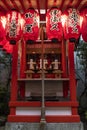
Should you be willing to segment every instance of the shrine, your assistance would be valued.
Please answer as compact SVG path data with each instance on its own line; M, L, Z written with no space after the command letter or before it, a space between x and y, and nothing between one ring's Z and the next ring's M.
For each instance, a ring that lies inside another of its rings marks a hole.
M73 55L75 43L68 40L64 41L62 37L62 31L61 33L61 37L59 40L58 38L57 30L55 33L57 36L58 41L51 42L51 39L44 40L44 30L42 25L40 33L41 37L41 39L32 42L31 44L31 38L29 43L26 42L22 39L20 42L13 46L13 57L12 72L11 93L11 99L9 104L10 106L10 114L8 117L8 121L12 122L16 121L17 122L40 122L41 118L41 113L42 109L44 109L45 115L44 114L44 119L48 122L79 122L80 120L79 116L77 112L78 103L76 100L76 83L74 65L74 55ZM19 58L20 64L20 73L18 76L18 50L20 54ZM18 46L18 45L20 45L20 51ZM44 107L43 105L42 103L44 103ZM52 35L53 36L51 33L50 36ZM44 94L43 96L41 95Z
M39 127L41 124L44 124L47 125L48 128L47 129L50 129L52 127L52 130L55 129L53 126L60 130L62 127L63 130L67 130L68 128L72 130L72 127L74 127L76 130L82 130L82 123L80 122L80 116L78 115L78 106L79 105L77 101L77 95L76 95L76 84L77 84L76 76L75 76L75 67L74 67L74 50L79 38L81 34L84 35L84 38L86 34L85 32L84 33L82 27L84 28L85 25L82 23L84 11L80 14L80 9L77 10L76 7L81 8L79 5L81 6L80 3L82 1L80 0L80 2L77 0L77 3L69 2L70 6L69 8L67 2L64 4L63 0L62 3L59 3L58 0L53 0L53 3L52 6L49 5L49 8L47 8L48 5L46 4L46 11L44 17L43 17L43 14L40 15L40 7L39 3L41 4L42 7L41 1L35 0L35 1L31 0L30 1L26 0L25 4L23 5L24 1L22 2L22 0L18 0L22 7L24 12L23 13L15 10L15 9L10 10L6 15L6 24L5 24L5 30L1 29L6 32L2 35L1 40L3 43L1 44L3 49L6 49L7 52L12 54L12 76L11 76L11 86L10 86L10 102L9 102L10 113L9 112L8 119L7 120L6 130L14 130L19 128L20 130L25 129L39 129ZM33 2L37 2L38 8L39 8L39 11L36 10L36 8L34 8ZM10 2L12 2L15 8L17 3L16 0L13 2L10 0ZM66 7L65 5L67 4L67 8L66 11L65 10L62 10L62 6L63 8ZM29 4L29 7L27 8L27 3ZM47 3L50 3L50 0L47 1ZM4 40L2 39L4 34ZM4 45L4 42L6 42L6 44ZM26 8L25 8L25 4L26 4ZM58 4L60 8L58 8ZM82 6L82 10L84 6Z

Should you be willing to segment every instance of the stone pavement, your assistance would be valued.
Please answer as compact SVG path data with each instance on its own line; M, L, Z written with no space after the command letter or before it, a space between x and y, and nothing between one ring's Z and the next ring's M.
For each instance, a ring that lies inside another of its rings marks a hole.
M42 125L39 123L26 123L28 122L24 123L20 123L22 122L18 123L14 122L16 123L6 123L6 129L4 130L84 130L83 127L82 123L81 122L79 123L46 123L44 126L42 123Z
M4 126L0 126L0 130L5 130L5 127Z

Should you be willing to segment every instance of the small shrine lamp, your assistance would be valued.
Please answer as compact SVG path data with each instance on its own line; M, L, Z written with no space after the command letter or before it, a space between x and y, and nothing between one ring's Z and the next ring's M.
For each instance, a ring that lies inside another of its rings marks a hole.
M21 14L15 10L11 10L13 11L8 12L6 16L6 37L9 42L10 40L10 44L15 45L13 44L17 44L15 43L21 39L22 30L21 29Z
M53 40L51 41L56 43L61 41L62 40L63 32L62 25L61 16L62 14L61 9L60 11L57 7L53 7L49 10L48 11L46 15L46 30L47 36L49 40Z
M85 8L81 13L81 15L83 18L81 29L81 31L82 37L85 42L87 42L87 8Z
M24 22L23 33L23 37L25 41L27 44L31 44L35 42L38 38L39 32L39 15L37 11L33 8L29 8L24 14Z
M69 39L70 42L76 42L76 41L79 37L81 32L80 27L80 14L78 10L77 12L77 10L73 8L69 8L67 11L66 10L62 16L62 21L63 27L64 37L65 39Z
M5 27L6 23L6 19L5 15L0 12L0 46L2 49L3 45L3 40L6 35Z

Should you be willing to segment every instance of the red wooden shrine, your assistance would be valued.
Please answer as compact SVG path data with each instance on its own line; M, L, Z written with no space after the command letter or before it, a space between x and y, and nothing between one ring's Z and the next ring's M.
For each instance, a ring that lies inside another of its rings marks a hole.
M42 121L49 123L53 123L66 122L70 123L71 122L80 122L80 118L77 109L79 104L78 104L76 96L76 81L74 63L74 51L75 43L79 38L81 34L85 42L87 33L85 28L87 28L87 9L84 10L84 8L87 8L87 2L83 0L70 1L64 0L59 1L57 0L28 0L24 1L20 0L16 1L10 0L0 0L0 11L4 12L5 18L3 21L3 14L0 13L0 47L8 53L12 54L12 71L10 95L10 103L9 101L10 112L8 116L8 122L19 122L38 123ZM39 27L38 22L39 24L39 18L43 25L43 26ZM78 11L82 11L81 15ZM35 10L33 9L37 9L37 13ZM17 128L21 129L20 127Z
M31 44L27 44L22 40L15 45L13 47L13 52L12 71L11 92L11 99L9 104L10 108L10 113L8 116L8 122L40 122L41 118L41 114L42 100L41 101L42 93L41 89L42 83L42 71L40 67L42 48L43 47L44 56L43 63L44 64L45 62L44 69L44 92L45 116L46 123L47 122L80 122L80 118L77 111L78 103L76 97L76 82L74 64L74 54L73 56L74 48L74 43L67 40L62 39L62 41L58 43L53 43L52 44L50 40L44 40L44 35L42 35L42 40L37 40L35 43ZM20 62L20 67L18 67L18 58ZM40 32L44 34L43 30ZM31 66L29 65L32 64Z

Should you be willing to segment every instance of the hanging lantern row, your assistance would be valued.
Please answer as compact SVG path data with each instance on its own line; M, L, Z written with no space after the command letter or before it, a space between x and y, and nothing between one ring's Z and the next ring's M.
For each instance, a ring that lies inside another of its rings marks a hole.
M86 26L87 20L87 9L86 9L81 13L75 9L74 8L70 8L62 14L61 10L56 7L53 7L47 11L46 18L46 31L48 39L53 40L51 41L56 42L61 41L63 37L66 39L68 39L73 42L78 39L81 34L82 34L83 40L87 41L86 37L87 33L86 31L87 25ZM5 19L2 19L2 16L4 15L0 15L0 41L3 41L3 38L6 37L6 39L11 43L9 44L14 44L22 38L24 38L24 41L27 43L32 43L38 39L39 31L39 14L33 9L35 8L30 8L22 15L18 12L15 10L11 10L13 11L8 12ZM83 17L83 22L82 20Z
M0 28L1 26L0 35L1 33L0 38L0 40L1 42L6 35L6 39L11 43L9 44L14 44L12 45L17 44L15 43L21 39L22 36L26 42L27 43L37 40L39 32L39 16L37 12L32 8L31 8L29 9L22 15L18 12L15 10L13 10L7 13L6 17L5 22L0 20ZM5 28L3 27L3 23L5 23Z
M68 10L63 13L57 8L55 7L51 9L47 12L46 19L47 19L46 23L47 35L50 40L55 40L53 39L60 41L61 41L61 40L63 37L64 34L64 38L67 39L68 39L73 42L78 39L81 33L80 22L80 14L78 10L77 12L77 10L73 8L69 8Z
M32 8L28 10L24 13L23 17L19 12L15 11L17 10L13 10L9 12L8 12L5 18L1 16L5 16L1 14L0 15L0 47L5 51L8 53L12 53L13 49L13 46L11 45L15 45L17 41L18 41L22 38L20 37L23 37L26 43L31 43L33 41L37 40L39 32L39 25L38 27L39 23L38 25L39 21L39 16L37 12Z

